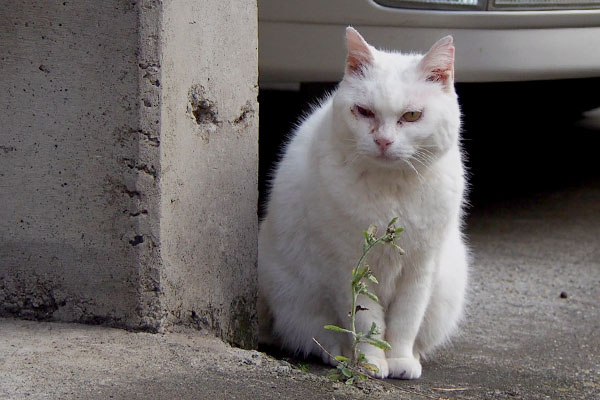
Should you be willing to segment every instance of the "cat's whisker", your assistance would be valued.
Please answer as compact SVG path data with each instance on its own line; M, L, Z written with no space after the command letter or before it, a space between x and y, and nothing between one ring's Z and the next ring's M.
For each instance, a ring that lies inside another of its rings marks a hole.
M351 165L349 166L356 164L357 160L359 159L359 155L358 154L356 155L350 159L347 165Z
M422 149L419 149L414 153L413 158L417 159L417 158L422 161L427 162L430 166L435 160L434 155L428 154Z
M424 145L423 144L415 146L420 149L424 149L435 148L438 146L430 145ZM432 151L428 150L426 150L430 152Z
M429 161L432 165L434 163L437 158L436 156L430 153L427 153L421 150L420 150L416 152L419 156L425 160Z
M417 161L423 165L426 169L430 167L433 163L433 160L425 158L425 157L416 155L416 156L412 158L416 161Z
M352 156L349 158L345 158L344 161L344 166L350 166L354 165L359 158L360 156L360 154L356 153L352 153Z
M412 159L417 162L419 162L426 170L429 166L426 162L422 160L417 157L413 157Z
M422 158L417 157L413 157L413 161L414 160L418 162L426 169L427 169L430 167L431 163L430 161Z
M429 166L433 164L434 163L436 159L433 155L423 152L422 149L419 149L414 155L415 158L419 158L420 160L425 161L427 162Z
M408 164L415 173L421 184L425 184L424 178L423 177L414 166L408 159L402 159L404 162Z
M430 169L430 165L429 165L421 160L414 158L414 162L415 161L422 165L423 170L428 171ZM424 181L425 179L422 173L419 173L423 179Z
M417 148L417 152L416 150L415 154L419 154L428 157L433 158L433 153L430 152L425 149L419 148Z
M434 155L434 153L420 145L420 146L415 147L417 148L417 152L421 152L428 155L433 157Z

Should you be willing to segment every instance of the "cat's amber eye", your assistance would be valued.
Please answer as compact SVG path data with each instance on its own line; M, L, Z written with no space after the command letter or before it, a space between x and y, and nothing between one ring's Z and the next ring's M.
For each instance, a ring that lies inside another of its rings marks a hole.
M355 108L356 112L361 116L367 118L372 118L376 115L372 111L366 108L356 105Z
M420 119L422 115L422 111L411 111L404 113L401 118L401 122L414 122Z

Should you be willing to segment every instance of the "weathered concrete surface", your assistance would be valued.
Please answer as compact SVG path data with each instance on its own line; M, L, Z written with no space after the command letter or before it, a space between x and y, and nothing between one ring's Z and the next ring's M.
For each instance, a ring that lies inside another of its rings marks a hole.
M0 319L0 398L12 399L199 399L306 399L310 400L359 398L404 399L387 392L394 388L375 384L367 385L365 391L332 383L329 379L301 371L284 361L277 360L256 351L246 351L230 347L213 337L194 331L185 331L166 335L143 333L133 333L115 329L62 323L44 323L16 320Z
M162 83L162 190L161 253L165 263L162 278L169 321L193 324L215 331L218 335L246 348L255 347L256 315L256 291L258 143L257 64L257 2L245 0L227 1L215 0L199 2L194 0L163 2ZM182 104L181 99L186 99L188 104Z
M423 379L410 382L388 380L386 384L368 385L365 391L336 386L325 378L301 372L259 353L233 349L197 332L156 335L77 325L0 320L0 396L12 399L31 398L91 399L95 398L150 399L170 398L191 399L268 398L277 399L341 399L345 398L394 399L600 399L600 224L600 186L597 181L582 186L494 204L474 210L469 222L469 235L474 254L469 312L460 337L450 346L425 363ZM310 363L308 369L321 375L328 373L324 366ZM304 361L292 360L295 365Z
M257 40L256 1L250 0L197 2L172 0L51 1L28 0L2 3L0 35L0 121L0 315L49 320L90 322L137 329L159 330L176 322L214 330L219 336L248 348L255 344L257 149Z
M139 328L157 329L162 315L157 309L158 291L155 284L150 284L157 276L157 260L152 243L157 243L158 191L156 180L159 169L157 145L142 134L141 93L144 87L139 64L144 56L138 53L138 23L138 8L123 0L70 2L28 0L3 3L0 32L0 91L1 126L0 132L0 315L14 315L29 318L70 320Z

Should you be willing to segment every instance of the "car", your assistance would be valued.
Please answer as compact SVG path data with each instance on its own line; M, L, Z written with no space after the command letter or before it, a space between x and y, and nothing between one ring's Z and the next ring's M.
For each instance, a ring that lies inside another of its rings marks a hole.
M352 25L375 47L407 51L425 52L437 39L449 34L454 36L456 47L456 82L501 82L600 77L600 0L301 0L259 0L259 64L261 88L293 88L305 82L335 82L341 78L345 53L343 37L345 26Z

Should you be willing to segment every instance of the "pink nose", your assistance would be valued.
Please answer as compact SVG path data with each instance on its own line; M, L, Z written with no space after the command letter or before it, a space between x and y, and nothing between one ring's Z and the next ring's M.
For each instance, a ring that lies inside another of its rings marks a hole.
M380 150L386 150L393 142L394 141L383 137L379 137L379 138L374 139L375 143L382 149Z

